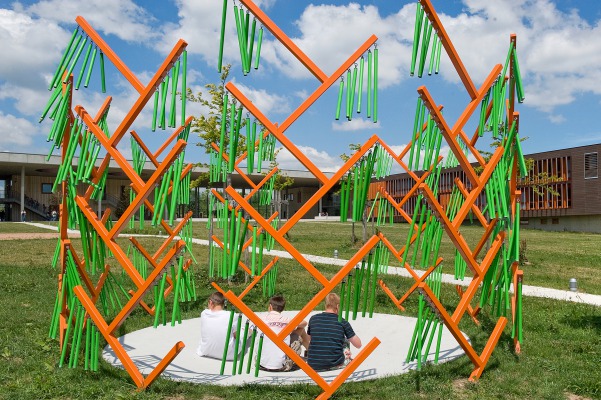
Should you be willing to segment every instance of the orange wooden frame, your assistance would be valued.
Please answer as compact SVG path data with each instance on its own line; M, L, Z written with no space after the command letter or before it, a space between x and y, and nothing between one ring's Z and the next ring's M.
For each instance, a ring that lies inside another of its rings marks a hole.
M95 232L114 256L136 287L129 292L131 297L112 321L106 321L95 305L109 272L108 263L95 286L85 268L87 261L77 255L68 236L66 207L68 193L66 181L62 185L62 201L60 208L61 245L60 249L61 271L59 275L59 294L62 286L62 278L65 274L67 251L71 254L84 286L76 286L73 291L86 311L85 319L90 318L121 361L138 388L143 389L149 386L184 348L183 342L177 342L151 373L144 378L114 334L138 304L150 314L154 314L154 307L149 307L142 299L155 285L158 279L181 253L186 244L182 239L174 241L174 237L182 230L193 214L187 213L176 226L172 227L164 220L159 220L168 235L154 255L150 255L134 238L130 239L154 269L145 280L135 268L124 250L116 241L122 230L143 204L152 212L155 208L148 198L158 183L186 146L183 139L171 144L185 126L190 124L192 117L188 118L183 126L177 129L153 155L133 130L132 135L157 169L146 182L137 174L117 147L120 141L146 105L166 75L188 45L180 39L147 85L143 85L102 38L83 17L79 16L75 20L81 28L139 94L138 98L111 136L107 138L98 123L110 105L111 97L107 97L96 117L92 118L84 107L79 105L74 108L75 113L98 140L107 153L98 166L92 169L92 182L83 195L75 195L75 203ZM101 218L92 209L90 199L95 187L102 177L111 159L115 160L130 181L136 197L110 230L105 227L110 212L105 212ZM59 322L60 345L64 347L64 335L67 325L73 321L66 321L69 314L67 302L63 301ZM64 160L70 132L66 127L63 138L62 155ZM162 295L166 298L173 290L173 281L168 277L168 286ZM170 146L170 150L160 162L157 157ZM192 169L191 164L184 168L180 179ZM191 260L186 260L184 270L190 268ZM173 190L173 182L169 181L169 190ZM68 118L73 121L74 115L71 111ZM164 257L159 258L169 248Z

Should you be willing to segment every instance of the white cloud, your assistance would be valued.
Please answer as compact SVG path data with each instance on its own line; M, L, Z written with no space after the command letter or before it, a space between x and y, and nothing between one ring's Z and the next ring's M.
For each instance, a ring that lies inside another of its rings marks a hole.
M549 119L552 123L556 124L560 124L566 121L566 119L563 115L559 114L551 114L549 115Z
M350 131L371 130L380 129L380 122L374 123L373 120L369 120L361 118L354 118L350 121L344 120L337 122L332 122L332 129L335 131Z
M254 89L246 85L234 81L236 86L245 96L249 98L252 102L263 114L268 115L271 113L288 113L291 109L288 99L285 97L269 93L264 89Z
M343 163L339 157L331 155L324 151L320 151L312 147L306 146L298 146L299 150L313 162L321 171L328 172L334 172L340 169ZM307 170L286 148L281 148L277 156L277 161L279 164L279 168L289 170Z
M76 16L81 15L97 30L107 34L111 34L127 41L142 43L158 36L158 32L151 27L148 23L156 21L147 11L130 0L88 0L84 2L79 2L71 0L42 0L27 8L27 12L42 19L59 23L73 23Z
M4 151L9 150L15 147L25 147L31 145L35 136L40 135L40 127L25 119L14 116L15 115L6 114L0 111L0 136L2 139L0 142L0 151Z

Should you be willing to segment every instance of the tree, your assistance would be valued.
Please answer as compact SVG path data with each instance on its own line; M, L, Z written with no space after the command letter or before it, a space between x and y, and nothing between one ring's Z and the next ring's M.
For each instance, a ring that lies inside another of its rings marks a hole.
M367 221L366 210L368 206L368 202L367 201L365 207L362 213L363 242L364 244L367 240ZM351 244L357 243L358 239L355 233L355 222L353 219L352 223L351 234ZM361 149L361 144L348 144L350 152L356 152ZM341 153L340 158L345 162L349 160L351 156L346 154L347 153ZM352 190L355 190L355 187L351 187Z
M192 132L197 133L201 140L197 145L205 148L205 153L209 154L214 151L212 143L220 143L222 119L222 113L224 101L225 89L225 83L229 75L231 64L223 66L219 83L211 83L204 85L208 93L198 92L196 95L188 88L187 97L188 101L199 103L207 108L209 112L205 115L203 114L193 118L191 125ZM204 173L191 183L191 187L210 187L209 173ZM236 150L236 157L240 155L245 149L245 138L241 137ZM226 149L229 144L229 137L226 135L224 146ZM223 123L231 130L229 122L227 118ZM228 103L228 111L235 102L233 101ZM204 166L208 166L208 164L198 163L198 165Z

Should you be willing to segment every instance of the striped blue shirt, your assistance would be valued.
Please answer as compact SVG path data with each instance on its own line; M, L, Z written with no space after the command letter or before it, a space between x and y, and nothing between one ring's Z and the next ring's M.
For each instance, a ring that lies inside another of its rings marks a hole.
M308 326L308 333L311 337L308 353L308 363L313 369L318 370L328 369L340 365L344 362L344 345L345 339L349 339L356 336L349 322L343 319L339 323L337 314L328 312L323 313L314 315L310 318Z

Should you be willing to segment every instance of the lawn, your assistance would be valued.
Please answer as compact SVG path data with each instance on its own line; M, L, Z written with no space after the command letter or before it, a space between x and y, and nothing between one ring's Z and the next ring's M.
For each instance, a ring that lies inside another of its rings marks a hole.
M16 241L0 241L0 341L0 399L178 399L303 399L316 397L321 391L313 385L222 387L173 382L159 378L146 392L138 392L127 374L101 361L99 373L58 367L59 351L57 342L48 338L48 328L56 291L56 271L49 266L57 240ZM521 356L512 353L512 342L507 328L478 383L466 382L472 367L466 357L445 364L428 366L424 370L368 382L344 384L335 395L335 399L501 399L556 399L601 398L601 307L534 298L524 298L524 342ZM572 274L578 273L579 287L590 293L601 294L600 254L601 235L524 231L522 237L527 240L529 265L524 266L526 284L564 288ZM303 252L331 256L334 249L339 250L341 258L348 258L355 248L349 244L350 226L341 224L301 223L291 231L289 241ZM286 294L290 309L299 308L318 290L317 284L290 259L281 263L278 291ZM197 318L211 289L206 270L207 248L195 245L193 251L201 265L195 266L198 300L183 306L183 318ZM127 320L120 333L125 333L152 324L152 318L136 310ZM460 328L470 336L477 350L483 348L487 335L465 318ZM381 291L376 297L376 312L393 313L399 312ZM382 228L397 244L404 239L406 224ZM248 304L256 310L265 309L265 300L258 289L247 295ZM391 276L386 282L396 293L406 289L411 281ZM451 305L454 294L451 286L444 286L442 297L444 304ZM469 242L477 235L479 228L468 226L461 230ZM195 222L195 237L206 238L206 226ZM18 223L1 223L0 232L14 232ZM408 303L407 316L415 313L416 299L412 297ZM335 272L334 266L318 266L328 277ZM484 312L481 322L488 328L492 322ZM233 282L233 290L237 291L244 286L242 282ZM144 245L158 245L155 239L144 239ZM406 354L399 354L398 362L402 362Z

